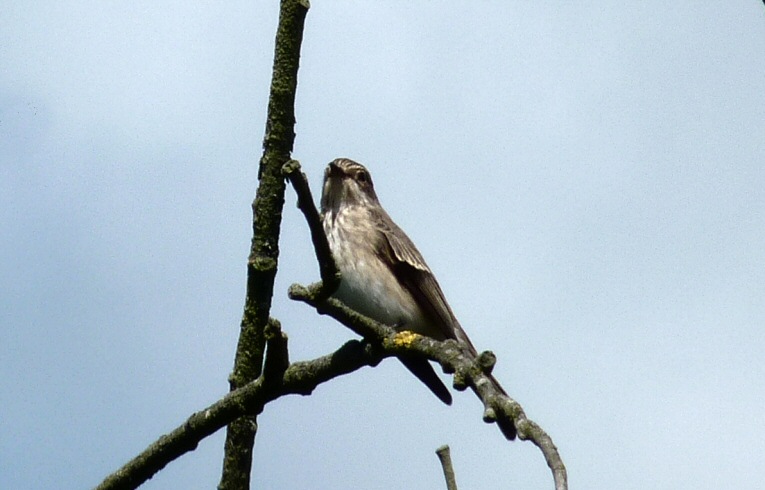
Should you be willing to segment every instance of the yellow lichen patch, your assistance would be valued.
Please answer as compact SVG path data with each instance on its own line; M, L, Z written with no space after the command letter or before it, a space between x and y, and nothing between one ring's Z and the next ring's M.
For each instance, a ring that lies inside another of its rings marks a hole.
M394 343L397 345L410 346L417 338L419 334L409 331L403 331L397 333L394 338Z

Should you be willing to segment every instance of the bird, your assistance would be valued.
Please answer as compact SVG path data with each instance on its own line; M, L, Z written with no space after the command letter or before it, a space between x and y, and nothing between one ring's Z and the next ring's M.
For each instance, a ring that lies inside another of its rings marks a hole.
M338 158L329 163L325 171L320 205L322 223L331 251L341 275L341 281L333 296L355 311L400 331L406 330L441 341L452 339L464 345L473 356L477 355L476 349L454 314L435 276L410 238L391 218L379 202L370 173L365 166L347 158ZM426 358L411 356L400 356L401 362L442 401L448 405L452 403L451 395ZM509 439L515 438L515 427L500 427ZM489 375L490 380L502 394L506 394L494 377Z

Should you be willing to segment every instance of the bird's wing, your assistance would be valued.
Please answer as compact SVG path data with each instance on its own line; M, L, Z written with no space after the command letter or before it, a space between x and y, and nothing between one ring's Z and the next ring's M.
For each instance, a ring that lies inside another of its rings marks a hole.
M399 281L409 292L425 312L444 339L454 339L464 342L475 353L475 348L463 330L447 302L442 289L419 251L409 237L392 220L386 213L375 222L380 223L380 229L385 239L377 253L388 255L386 263L392 263L392 271Z
M383 210L381 216L375 222L380 223L379 231L385 240L379 240L376 248L378 253L382 255L386 263L391 263L393 273L430 317L445 338L458 340L468 346L473 356L477 356L477 351L455 316L448 304L441 288L419 251L411 240L392 220ZM516 438L516 429L513 422L500 418L497 422L502 432L509 441ZM406 366L446 403L450 404L451 400L447 401L428 383L429 379L418 372L422 366L411 366L404 361ZM498 391L507 396L506 392L495 378L489 373L488 378Z

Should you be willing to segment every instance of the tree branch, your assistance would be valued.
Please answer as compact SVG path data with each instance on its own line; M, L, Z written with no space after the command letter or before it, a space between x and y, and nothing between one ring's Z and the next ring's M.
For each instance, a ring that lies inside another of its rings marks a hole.
M272 378L276 373L270 369L268 360L263 376L228 394L224 398L192 415L181 425L152 444L132 460L104 480L95 490L124 490L137 488L172 461L196 448L199 441L241 417L262 412L266 404L282 396L294 394L309 395L319 385L332 379L355 371L365 366L376 366L382 358L393 354L384 354L365 341L351 340L331 354L309 361L297 362L290 365L277 377ZM268 344L266 359L279 359L286 351L286 337L279 332Z
M315 293L318 299L325 299L335 292L340 282L340 274L331 251L321 220L320 214L315 206L311 191L306 176L301 170L300 163L296 160L292 160L283 166L282 172L292 185L298 197L297 206L306 217L320 270L321 283L317 283Z
M456 479L450 455L450 449L448 445L440 446L436 451L436 453L442 466L447 488L447 490L457 490Z
M266 369L258 379L228 394L221 400L193 415L183 424L151 445L143 452L99 485L97 490L128 489L136 488L173 460L196 448L199 441L238 418L262 412L267 403L282 396L292 394L309 395L318 385L366 366L376 366L383 358L414 352L440 363L445 372L455 373L455 387L461 391L470 386L486 406L484 420L488 422L503 419L515 423L520 439L533 441L543 453L554 475L556 490L567 490L566 470L556 448L551 439L536 423L527 419L521 407L514 400L497 392L486 376L485 360L472 359L469 352L454 340L442 342L409 332L398 332L359 314L332 298L316 306L320 313L330 315L368 340L351 340L332 354L310 361L292 363L277 377L286 360L286 338L273 320L269 325L270 338L267 344ZM294 286L290 288L292 298L311 304L309 288ZM493 412L490 418L486 414L488 408Z
M266 327L269 317L279 253L278 244L284 199L285 184L281 169L283 164L289 160L294 141L294 106L304 22L308 7L307 0L282 0L275 44L275 52L264 143L264 151L260 163L258 177L260 181L253 204L253 236L247 267L247 282L245 303L233 371L229 379L230 389L235 390L259 377L262 371ZM228 428L225 445L222 475L218 488L222 490L245 490L249 488L253 444L257 426L256 418L250 415L234 422Z

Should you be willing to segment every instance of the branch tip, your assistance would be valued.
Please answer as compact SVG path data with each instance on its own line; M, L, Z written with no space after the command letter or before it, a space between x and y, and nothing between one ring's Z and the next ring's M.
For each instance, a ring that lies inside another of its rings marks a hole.
M492 372L496 363L497 359L495 355L492 351L482 351L476 359L476 363L482 372L488 375Z
M309 297L309 292L307 288L299 284L295 283L290 286L289 285L288 294L289 299L297 301L304 301Z
M297 160L291 159L283 165L281 170L283 175L287 178L291 178L293 174L301 171L301 163Z
M441 464L446 482L447 490L457 490L455 473L453 467L450 454L450 449L448 445L444 445L435 450Z
M270 317L264 331L265 336L266 340L270 340L276 337L283 335L280 324L279 320L272 317Z
M484 413L483 414L483 418L484 422L489 423L495 422L497 419L497 414L493 407L488 406L490 407L485 407Z
M468 387L468 382L464 372L459 369L455 371L453 378L453 387L458 391L465 391Z
M281 382L283 374L289 366L288 338L281 330L279 321L270 317L265 329L266 345L266 349L263 372L264 379L270 382Z

